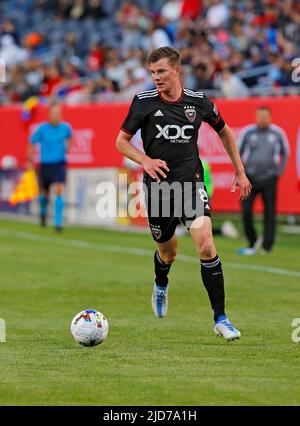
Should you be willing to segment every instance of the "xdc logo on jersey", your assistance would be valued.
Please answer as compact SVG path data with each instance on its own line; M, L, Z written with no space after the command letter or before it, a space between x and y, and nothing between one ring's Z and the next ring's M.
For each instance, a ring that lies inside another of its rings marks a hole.
M154 137L157 138L163 137L168 140L170 139L172 140L180 138L187 140L188 140L193 136L191 135L187 135L186 132L189 128L190 129L194 130L194 127L191 125L186 125L182 127L181 127L177 125L166 125L163 127L159 126L161 125L156 124L156 127L159 131L159 133Z

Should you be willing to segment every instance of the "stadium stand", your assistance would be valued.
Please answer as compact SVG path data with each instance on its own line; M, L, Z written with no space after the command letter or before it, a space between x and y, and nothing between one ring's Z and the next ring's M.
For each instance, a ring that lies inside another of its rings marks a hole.
M90 0L5 0L0 2L0 57L5 60L7 68L7 83L0 86L0 104L24 102L30 97L37 96L41 101L53 96L70 105L74 104L128 101L138 91L153 88L146 66L146 55L152 49L164 45L171 45L179 49L183 58L184 84L192 89L205 89L210 96L227 98L300 94L299 83L292 80L293 59L300 56L300 2L291 0L248 0L244 1L194 0L140 0L135 2Z

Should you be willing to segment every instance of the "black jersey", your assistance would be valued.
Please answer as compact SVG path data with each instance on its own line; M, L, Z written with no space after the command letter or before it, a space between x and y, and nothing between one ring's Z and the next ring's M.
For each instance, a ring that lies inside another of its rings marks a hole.
M140 128L145 153L151 158L164 160L169 168L169 172L165 172L167 176L166 181L170 183L175 181L182 182L195 181L197 172L201 166L197 144L198 134L202 121L207 122L215 131L219 132L224 127L225 123L213 102L207 98L203 92L197 92L184 88L181 96L178 101L174 102L167 101L162 98L156 89L143 92L135 95L128 114L121 128L125 132L133 135ZM145 175L147 182L153 181L150 176Z

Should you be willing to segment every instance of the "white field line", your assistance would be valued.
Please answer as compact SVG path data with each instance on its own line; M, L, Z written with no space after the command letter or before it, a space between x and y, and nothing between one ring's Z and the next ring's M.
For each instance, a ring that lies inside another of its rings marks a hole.
M2 229L0 227L0 236L30 241L40 242L58 245L62 245L66 247L95 250L98 251L125 254L131 254L141 256L153 256L153 250L115 245L100 244L76 239L67 239L60 236L54 237L41 235L27 232ZM227 268L243 270L266 272L273 274L300 278L300 271L292 271L284 269L252 264L247 264L231 262L224 262L224 264ZM177 259L185 262L199 264L199 260L195 257L184 255L178 255Z

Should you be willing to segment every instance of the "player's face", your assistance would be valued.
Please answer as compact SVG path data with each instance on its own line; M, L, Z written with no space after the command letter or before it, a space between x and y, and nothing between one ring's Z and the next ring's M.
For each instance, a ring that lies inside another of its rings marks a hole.
M54 106L52 106L49 111L49 121L54 125L60 122L61 118L61 107L58 105Z
M265 128L269 126L271 122L271 115L269 110L268 110L260 109L262 110L257 110L256 116L256 120L258 127L263 128Z
M168 58L163 58L154 63L150 63L149 67L152 77L152 79L159 93L167 92L171 91L174 86L180 79L180 69L179 65L174 66L169 62Z

